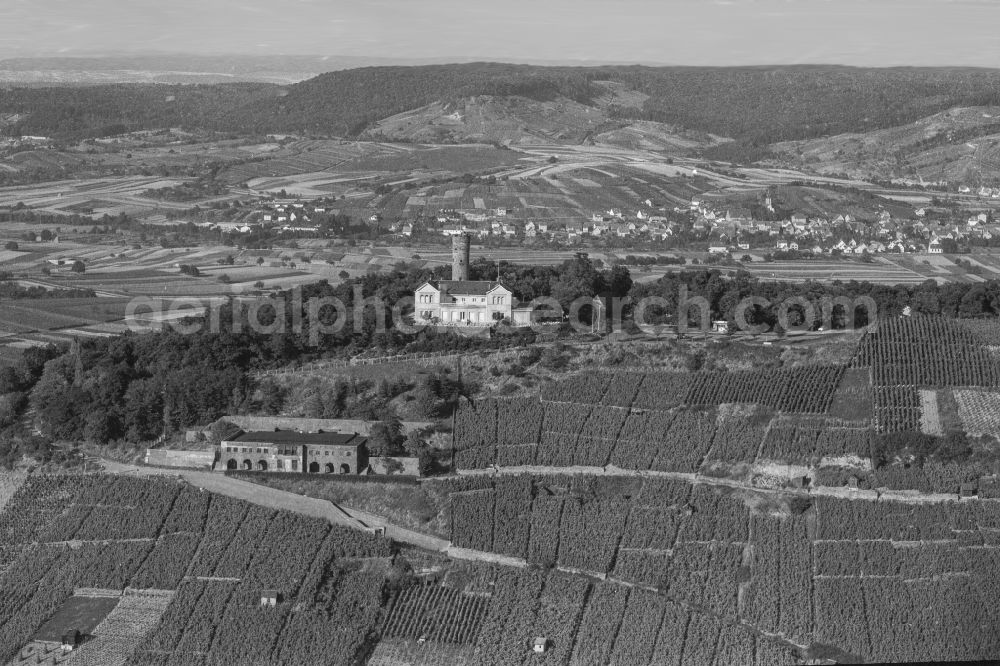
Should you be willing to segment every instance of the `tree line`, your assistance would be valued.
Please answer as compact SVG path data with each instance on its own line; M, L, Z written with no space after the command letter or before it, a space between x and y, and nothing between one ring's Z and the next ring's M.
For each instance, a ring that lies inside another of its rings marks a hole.
M449 268L424 269L401 264L392 272L367 274L334 286L325 281L302 287L300 312L284 307L285 328L271 333L256 332L250 325L251 308L232 300L218 309L219 330L211 331L207 326L190 335L169 329L160 332L83 340L70 346L29 350L16 367L0 369L0 438L10 452L30 442L20 418L29 407L36 427L47 440L142 443L196 424L207 424L228 413L273 412L281 408L283 393L274 383L259 384L254 378L255 371L327 357L350 357L375 349L385 354L449 350L460 351L531 344L536 339L531 331L500 332L491 338L474 338L430 330L410 334L392 327L391 307L426 281L448 277ZM583 256L558 267L522 267L504 263L500 270L521 297L552 296L566 302L614 288L623 294L631 284L626 268L599 269ZM460 389L449 377L433 377L417 388L418 403L430 418L447 414ZM366 391L363 402L356 391L341 387L315 408L329 414L378 416ZM276 303L294 304L296 296L287 290L255 312L258 323L269 327L282 314ZM347 306L342 314L331 308L311 313L310 300L333 297ZM312 337L313 315L327 328L343 315L341 330ZM395 394L392 386L376 386L374 397L384 400ZM490 267L483 261L472 266L478 274ZM369 304L355 312L359 298Z
M916 285L884 285L861 281L835 281L828 283L809 281L794 283L762 281L744 270L728 276L717 270L701 270L669 272L655 282L634 284L628 293L634 304L646 297L664 298L665 305L651 307L647 312L647 323L673 323L670 316L679 315L682 294L686 292L688 298L705 298L712 320L734 321L736 306L744 299L751 297L764 298L770 306L755 306L748 311L748 323L773 325L777 322L778 306L789 299L802 298L818 305L824 298L872 298L879 317L898 316L909 306L911 313L963 318L1000 317L1000 279L974 283L937 283L933 278ZM867 325L869 313L860 308L854 321L856 326ZM844 325L846 313L838 312L834 319L835 328ZM817 320L812 325L820 325L820 309L816 307ZM694 315L698 310L691 308L688 315Z

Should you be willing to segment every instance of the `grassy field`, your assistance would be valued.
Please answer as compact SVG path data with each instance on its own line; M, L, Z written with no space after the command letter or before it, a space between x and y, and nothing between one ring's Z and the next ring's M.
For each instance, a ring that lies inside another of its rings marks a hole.
M780 261L761 263L749 263L744 266L752 275L762 280L799 282L806 280L832 281L837 280L845 281L854 280L885 284L918 284L926 281L926 277L883 258L879 258L870 264L850 259Z
M293 142L281 148L268 152L268 158L260 162L236 165L222 172L221 177L229 183L242 183L256 178L290 176L325 171L329 172L334 169L351 170L343 166L353 161L394 155L398 153L405 152L407 148L385 144L331 140L303 140Z
M75 628L83 634L90 634L115 607L119 601L119 597L101 597L73 596L66 600L56 613L40 628L32 640L56 642L61 641L63 634L70 628Z
M23 353L23 349L0 344L0 366L14 366Z
M846 371L833 397L828 413L831 417L850 421L861 420L869 420L872 416L872 392L868 370L864 368L853 368Z
M393 523L407 528L425 532L444 538L449 537L449 527L440 515L441 508L432 496L422 486L374 482L342 482L335 480L302 478L298 475L294 478L281 478L277 475L260 475L247 478L251 481L290 492L327 500L351 508L390 517Z
M18 361L25 348L52 343L69 343L75 338L102 337L125 332L130 327L123 321L130 298L82 298L78 299L27 299L0 302L0 364L12 365ZM132 324L133 328L145 330L148 326L140 322Z
M0 302L0 332L13 333L85 326L124 318L127 299L83 298L85 299L27 299Z

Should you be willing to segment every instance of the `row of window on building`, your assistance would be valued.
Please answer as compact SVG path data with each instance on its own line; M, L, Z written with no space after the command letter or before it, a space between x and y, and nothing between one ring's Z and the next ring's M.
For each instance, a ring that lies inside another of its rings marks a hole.
M457 318L448 320L464 321L468 320L481 321L478 313L471 313L476 315L474 319L471 314L460 310L457 314ZM430 319L437 315L434 310L423 310L420 315L422 319ZM492 315L492 320L496 321L500 321L504 318L504 314L501 312L494 312ZM456 313L445 313L450 316L452 316Z
M474 297L458 297L456 301L463 303L469 302L470 303L486 303L487 301L486 297L482 297L478 298ZM420 294L418 303L435 303L434 294ZM491 303L494 305L505 305L505 296L491 296Z
M272 449L268 447L242 447L226 446L225 451L232 453L251 453L281 455L291 455L296 456L300 455L300 451L295 448L290 448ZM336 451L316 451L314 450L309 452L309 456L327 456L336 455ZM352 456L351 451L343 451L342 456Z
M264 454L273 453L277 455L298 455L298 452L294 449L282 449L279 451L273 451L268 447L240 447L228 446L224 448L227 452L244 453L253 453Z

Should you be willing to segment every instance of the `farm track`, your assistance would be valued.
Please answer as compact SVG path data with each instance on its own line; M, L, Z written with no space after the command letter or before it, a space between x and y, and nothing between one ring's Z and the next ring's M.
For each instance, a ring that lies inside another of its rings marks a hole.
M143 476L179 476L195 487L274 509L284 510L327 520L332 523L355 529L385 528L385 535L390 539L429 550L446 553L454 558L514 565L518 565L515 558L509 558L491 553L455 548L446 540L413 531L392 524L384 517L340 506L328 501L316 499L236 479L217 473L188 470L171 470L119 463L107 460L99 460L107 472Z
M477 470L460 470L459 475L473 476L478 475L526 474L541 475L568 475L666 478L686 481L694 485L708 485L723 486L760 493L781 495L826 496L852 500L876 500L900 502L907 504L922 504L959 501L956 493L926 493L915 490L856 490L836 487L818 486L806 489L783 488L779 489L759 487L731 479L719 478L688 472L667 472L652 470L626 470L611 465L603 468L580 466L565 467L543 466L523 466L499 467ZM968 499L962 501L1000 501L996 500Z

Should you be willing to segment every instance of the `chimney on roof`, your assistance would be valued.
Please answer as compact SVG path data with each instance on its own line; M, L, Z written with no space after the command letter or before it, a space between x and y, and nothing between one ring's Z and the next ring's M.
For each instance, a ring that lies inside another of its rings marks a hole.
M452 280L461 281L465 281L469 280L469 267L471 239L468 234L463 233L453 236L452 251L453 260L452 271Z

